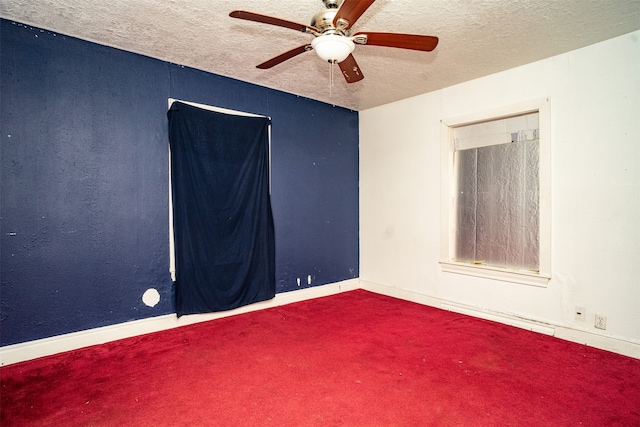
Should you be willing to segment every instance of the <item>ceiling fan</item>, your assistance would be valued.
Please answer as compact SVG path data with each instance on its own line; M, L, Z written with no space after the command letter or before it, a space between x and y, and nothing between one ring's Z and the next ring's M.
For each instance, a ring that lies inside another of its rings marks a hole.
M240 10L235 10L230 13L230 17L288 28L310 34L314 36L311 42L292 49L257 65L258 69L268 69L298 55L314 49L318 56L331 64L338 64L346 81L350 83L361 81L364 77L352 53L356 44L389 47L422 51L432 51L438 45L438 38L433 36L382 32L358 32L351 35L353 25L375 0L322 0L326 8L319 12L313 17L310 25L248 11Z

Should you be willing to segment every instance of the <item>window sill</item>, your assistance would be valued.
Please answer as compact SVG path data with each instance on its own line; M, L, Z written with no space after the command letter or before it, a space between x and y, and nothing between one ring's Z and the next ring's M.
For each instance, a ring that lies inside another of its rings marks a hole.
M447 272L504 281L539 287L547 287L550 277L540 275L536 273L504 269L496 267L492 267L483 265L473 265L454 262L440 261L442 271Z

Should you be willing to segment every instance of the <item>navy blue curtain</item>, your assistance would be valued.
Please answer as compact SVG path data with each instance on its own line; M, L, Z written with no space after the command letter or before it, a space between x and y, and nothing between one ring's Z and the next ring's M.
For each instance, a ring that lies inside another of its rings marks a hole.
M275 252L274 229L269 190L269 142L268 129L271 121L267 118L239 116L210 111L175 101L168 112L171 162L176 271L175 293L177 315L222 311L273 298L275 294Z

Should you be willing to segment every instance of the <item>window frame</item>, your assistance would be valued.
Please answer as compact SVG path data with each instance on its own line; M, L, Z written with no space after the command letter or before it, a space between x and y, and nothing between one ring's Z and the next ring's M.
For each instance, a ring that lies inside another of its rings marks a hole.
M504 107L494 110L441 120L441 225L440 248L440 266L443 272L455 273L540 287L546 287L551 277L551 161L550 102L549 97ZM540 182L539 223L539 271L537 272L459 262L454 260L453 253L455 242L455 200L454 157L455 151L454 130L459 127L517 116L530 113L538 113L539 125L539 178Z

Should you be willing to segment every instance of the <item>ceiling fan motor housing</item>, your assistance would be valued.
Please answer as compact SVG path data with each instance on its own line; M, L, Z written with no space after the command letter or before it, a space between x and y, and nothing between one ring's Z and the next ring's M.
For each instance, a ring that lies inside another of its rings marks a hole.
M338 7L343 2L340 0L322 0L325 4L326 8L318 13L313 17L310 25L318 29L321 34L332 34L349 36L350 32L340 27L336 28L333 23L335 17L338 11ZM345 25L345 27L349 25Z

